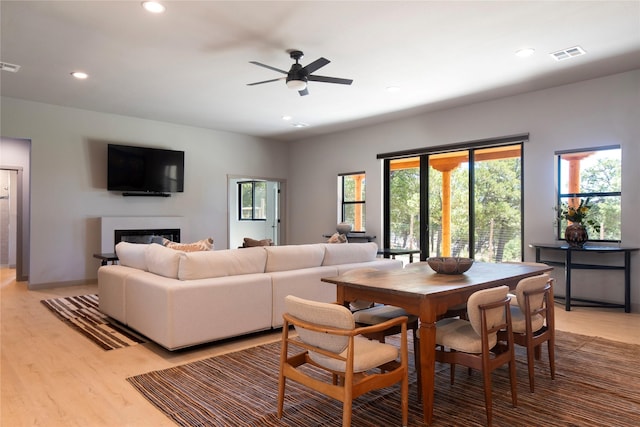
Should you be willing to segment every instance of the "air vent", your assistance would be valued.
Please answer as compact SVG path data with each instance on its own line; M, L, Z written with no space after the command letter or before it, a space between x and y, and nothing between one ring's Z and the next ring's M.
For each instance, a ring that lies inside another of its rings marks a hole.
M550 54L556 61L560 61L579 56L584 55L586 52L581 47L577 46L554 52Z
M19 71L20 67L19 65L12 64L4 62L0 62L0 70L5 71L7 71L15 73Z

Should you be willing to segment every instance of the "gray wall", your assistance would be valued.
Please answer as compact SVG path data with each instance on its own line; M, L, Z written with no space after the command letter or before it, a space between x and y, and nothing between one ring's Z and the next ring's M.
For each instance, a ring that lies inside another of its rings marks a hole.
M620 144L622 148L623 195L622 200L622 245L640 247L640 229L637 217L640 210L640 193L637 186L640 179L640 70L631 72L448 110L440 111L297 142L290 147L290 172L288 180L291 184L289 229L292 244L318 240L322 234L334 230L336 222L336 178L339 173L363 170L367 173L366 201L368 234L375 234L381 243L382 229L382 177L381 162L375 158L380 153L530 132L530 139L524 147L525 259L534 260L535 252L526 245L536 243L554 242L555 195L554 150ZM583 271L576 272L571 283L584 282L585 296L620 302L622 295L622 272ZM635 311L640 310L640 252L632 254L632 300ZM563 295L562 269L556 269L557 293ZM326 190L309 192L321 188Z
M31 259L29 284L31 288L54 284L72 284L94 279L99 262L91 256L100 251L100 216L181 216L187 219L187 234L181 237L186 242L213 236L217 250L227 248L227 174L265 176L285 179L287 172L287 144L242 135L30 102L4 97L2 101L2 137L24 137L32 139L31 170ZM108 142L185 150L185 191L168 198L142 197L126 197L106 191L106 146Z

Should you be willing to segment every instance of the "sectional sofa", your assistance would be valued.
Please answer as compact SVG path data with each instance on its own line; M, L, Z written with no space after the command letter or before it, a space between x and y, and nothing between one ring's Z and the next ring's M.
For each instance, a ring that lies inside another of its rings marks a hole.
M335 285L322 282L320 278L335 276L356 268L402 269L402 261L377 258L377 243L316 244L254 247L212 251L187 252L171 249L158 244L137 244L122 242L116 246L119 264L100 267L98 271L99 302L101 311L169 350L174 350L241 335L281 327L285 296L290 295L326 302L334 302L336 297Z

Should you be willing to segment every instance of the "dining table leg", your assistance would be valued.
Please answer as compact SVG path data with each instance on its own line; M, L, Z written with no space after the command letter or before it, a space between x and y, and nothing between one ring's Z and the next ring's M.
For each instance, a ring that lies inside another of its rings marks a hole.
M436 329L435 320L427 319L423 320L421 316L421 321L419 329L420 347L421 386L422 387L424 423L430 426L433 416L434 397L435 381L435 355Z

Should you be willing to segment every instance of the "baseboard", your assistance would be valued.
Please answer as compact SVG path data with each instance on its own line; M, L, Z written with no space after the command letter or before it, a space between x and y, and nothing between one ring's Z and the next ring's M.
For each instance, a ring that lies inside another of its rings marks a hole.
M97 284L97 279L87 279L83 280L72 281L58 282L50 282L34 284L30 283L28 285L28 290L39 290L55 288L66 287L89 285Z

